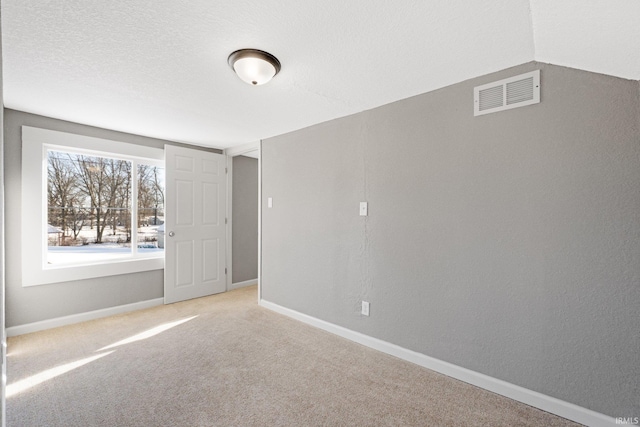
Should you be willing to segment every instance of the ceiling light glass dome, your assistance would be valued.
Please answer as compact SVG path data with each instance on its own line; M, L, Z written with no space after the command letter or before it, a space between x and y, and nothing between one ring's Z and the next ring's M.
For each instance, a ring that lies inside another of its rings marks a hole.
M242 49L231 53L228 59L228 63L238 76L242 80L251 85L261 85L271 80L281 70L281 64L275 56L263 51L255 49Z

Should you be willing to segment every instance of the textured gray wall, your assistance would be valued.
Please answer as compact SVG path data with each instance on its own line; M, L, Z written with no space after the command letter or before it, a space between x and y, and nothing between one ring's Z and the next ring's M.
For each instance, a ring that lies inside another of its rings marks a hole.
M233 158L232 209L232 282L237 283L257 279L258 275L258 159L242 156L237 156Z
M400 346L612 416L640 415L640 108L639 83L551 65L531 63L264 141L262 148L263 245L262 292L263 299ZM542 103L474 118L472 87L541 68ZM358 202L369 201L369 217L358 217ZM371 317L360 316L360 300L371 302ZM267 208L266 198L273 197L273 208Z
M5 235L4 228L5 230L4 213L5 208L4 197L4 174L0 172L0 328L0 344L5 348L6 341L5 332L5 265L4 261L5 253L5 247L4 243ZM6 352L2 350L2 356L0 356L0 362L3 366L0 370L0 426L5 427L6 423L5 397L6 375ZM2 32L0 28L0 129L4 129L4 110L1 106L4 105L3 94L2 42L1 37ZM0 132L0 165L3 165L4 140L4 136ZM0 22L2 21L0 10Z
M163 270L113 276L69 282L28 287L22 287L21 278L21 149L22 145L21 126L25 125L154 147L163 148L165 144L184 145L176 143L128 134L67 122L17 111L5 109L5 128L4 167L6 207L5 213L6 227L6 321L7 327L15 326L48 319L163 297Z

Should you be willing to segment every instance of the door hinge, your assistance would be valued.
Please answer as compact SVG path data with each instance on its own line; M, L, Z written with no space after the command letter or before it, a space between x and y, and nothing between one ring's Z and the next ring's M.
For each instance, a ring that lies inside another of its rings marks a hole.
M228 168L226 166L225 168L225 174L229 173L228 172Z
M225 276L227 273L227 269L225 266Z
M225 218L225 224L229 223L228 222L228 218Z

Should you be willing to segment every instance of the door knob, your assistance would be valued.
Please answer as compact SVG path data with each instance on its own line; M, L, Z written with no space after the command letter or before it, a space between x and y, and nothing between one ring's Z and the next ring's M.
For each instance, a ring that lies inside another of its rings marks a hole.
M170 231L168 235L170 236L168 237L172 237L176 234L172 231Z

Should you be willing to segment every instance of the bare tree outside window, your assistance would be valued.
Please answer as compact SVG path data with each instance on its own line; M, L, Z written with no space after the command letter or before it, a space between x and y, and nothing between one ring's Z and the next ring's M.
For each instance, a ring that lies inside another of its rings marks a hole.
M133 200L133 161L56 151L49 150L48 155L48 175L47 190L48 212L48 264L96 260L118 256L132 255L132 243L140 252L161 251L164 246L158 231L164 221L164 169L141 163L136 164L137 182L137 201ZM137 209L137 235L132 237L132 207L135 202Z
M164 169L156 166L140 164L138 167L138 239L138 249L142 251L156 247L164 249Z

